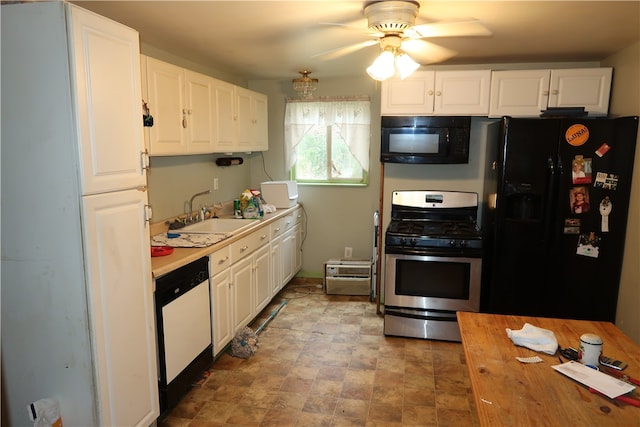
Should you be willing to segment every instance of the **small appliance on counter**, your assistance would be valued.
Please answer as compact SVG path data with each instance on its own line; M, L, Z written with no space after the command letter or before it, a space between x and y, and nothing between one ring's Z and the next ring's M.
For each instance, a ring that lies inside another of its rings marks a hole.
M275 206L277 208L289 208L296 205L298 197L298 193L297 182L289 180L290 181L269 181L261 183L261 193L262 197L267 204Z

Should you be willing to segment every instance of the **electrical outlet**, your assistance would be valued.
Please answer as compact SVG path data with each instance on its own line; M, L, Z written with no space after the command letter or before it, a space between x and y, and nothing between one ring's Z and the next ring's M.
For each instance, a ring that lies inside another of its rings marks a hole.
M218 190L219 188L219 182L218 178L214 178L213 183L214 190Z
M352 258L352 247L345 247L344 250L344 258L348 259Z

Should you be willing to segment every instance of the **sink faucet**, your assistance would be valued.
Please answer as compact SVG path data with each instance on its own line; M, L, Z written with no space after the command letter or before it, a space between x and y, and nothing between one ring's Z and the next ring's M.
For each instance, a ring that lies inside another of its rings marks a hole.
M193 206L193 200L198 196L209 194L211 193L211 189L194 194L191 198L189 202L189 213L188 211L189 218L189 222L194 222L194 218L192 206ZM194 217L197 218L197 215Z

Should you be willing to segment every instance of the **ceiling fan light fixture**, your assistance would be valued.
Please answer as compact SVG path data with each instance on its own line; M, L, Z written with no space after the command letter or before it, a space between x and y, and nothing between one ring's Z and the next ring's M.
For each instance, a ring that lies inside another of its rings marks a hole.
M313 94L317 89L318 83L318 79L309 77L310 72L312 71L304 70L298 72L303 76L292 80L293 88L298 94L302 98L312 98Z
M401 52L395 59L395 65L399 74L400 78L403 80L411 75L415 71L420 67L420 64L414 61L410 56L405 53Z
M391 77L395 74L395 57L394 53L390 50L386 50L382 52L366 70L370 77L374 79L374 80L383 81Z
M370 77L372 77L374 80L383 81L394 76L397 72L400 78L404 80L420 67L420 64L416 62L408 55L399 49L392 49L388 48L383 51L366 70Z

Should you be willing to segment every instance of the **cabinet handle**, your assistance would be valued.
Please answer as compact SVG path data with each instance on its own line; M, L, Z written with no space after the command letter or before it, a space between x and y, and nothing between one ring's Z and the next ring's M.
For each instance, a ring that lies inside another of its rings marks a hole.
M148 204L146 205L145 206L145 217L144 221L150 224L151 223L152 215L152 206Z
M240 252L243 252L247 250L248 248L248 246L243 246L245 247L240 248Z
M436 96L441 96L441 92L440 91L436 91Z
M554 95L556 95L560 92L556 89L555 89L550 92Z
M229 258L230 257L226 256L223 258L218 260L218 265L224 264Z
M547 96L549 95L549 91L547 90L545 91L543 91L543 96Z
M433 90L428 90L427 94L430 96L433 96L434 93Z
M264 240L267 236L263 234L261 237L261 240Z
M188 114L188 110L187 109L183 109L182 111L183 115L182 122L182 126L183 128L187 128L187 122L186 115Z
M141 169L147 171L149 170L150 166L150 160L149 154L147 149L145 149L145 151L141 153Z
M279 232L280 230L279 226L278 228L275 229L276 232Z

